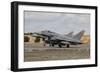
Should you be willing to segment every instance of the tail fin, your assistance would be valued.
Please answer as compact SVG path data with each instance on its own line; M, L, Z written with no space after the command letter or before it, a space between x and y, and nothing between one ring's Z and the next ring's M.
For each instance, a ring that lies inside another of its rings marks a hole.
M83 31L85 30L81 31L72 37L75 39L80 40L82 37L85 31Z
M73 33L74 32L71 32L66 35L64 36L72 37Z

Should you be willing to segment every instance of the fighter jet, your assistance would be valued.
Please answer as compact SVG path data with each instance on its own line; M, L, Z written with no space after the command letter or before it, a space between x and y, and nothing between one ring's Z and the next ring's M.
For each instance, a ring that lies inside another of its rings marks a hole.
M56 45L58 45L60 48L66 45L67 48L71 47L69 46L71 45L75 45L82 44L81 39L85 31L83 30L78 33L75 35L73 35L73 32L68 33L70 34L64 35L54 32L52 32L48 30L44 30L46 31L37 32L33 33L32 36L37 37L38 37L42 38L45 44L44 43L44 47L46 43L47 45L48 44L53 47Z

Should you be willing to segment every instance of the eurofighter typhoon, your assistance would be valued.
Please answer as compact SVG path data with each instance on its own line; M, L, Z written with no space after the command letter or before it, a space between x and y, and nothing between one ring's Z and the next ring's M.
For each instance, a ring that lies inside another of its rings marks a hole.
M73 32L71 32L66 35L58 34L58 33L47 30L44 30L46 31L36 32L31 35L34 37L38 37L42 38L44 42L44 47L46 44L50 44L48 45L54 47L55 45L59 45L57 46L60 47L60 48L64 46L66 46L68 49L70 46L71 45L75 45L82 44L81 39L85 31L83 30L78 33L75 35L73 35Z

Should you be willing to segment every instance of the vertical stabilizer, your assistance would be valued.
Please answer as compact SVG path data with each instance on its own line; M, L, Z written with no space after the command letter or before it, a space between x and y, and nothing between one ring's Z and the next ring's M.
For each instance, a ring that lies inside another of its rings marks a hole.
M80 40L82 37L85 31L83 31L85 30L81 31L72 37L75 39Z

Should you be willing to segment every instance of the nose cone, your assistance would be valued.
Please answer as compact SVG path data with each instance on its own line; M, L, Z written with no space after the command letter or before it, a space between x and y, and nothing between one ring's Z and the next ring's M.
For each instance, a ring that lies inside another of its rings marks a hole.
M31 35L35 37L36 37L42 34L40 33L42 32L35 32Z
M32 36L34 37L39 36L35 33L33 33Z

